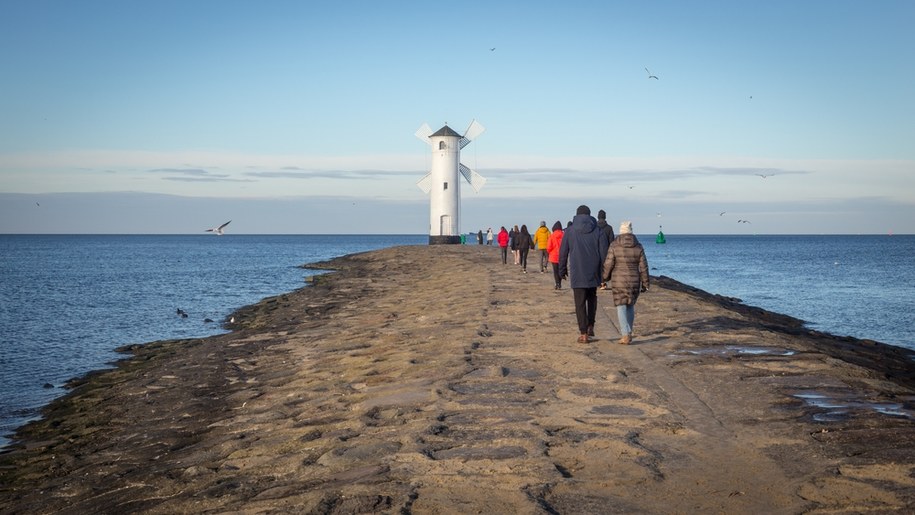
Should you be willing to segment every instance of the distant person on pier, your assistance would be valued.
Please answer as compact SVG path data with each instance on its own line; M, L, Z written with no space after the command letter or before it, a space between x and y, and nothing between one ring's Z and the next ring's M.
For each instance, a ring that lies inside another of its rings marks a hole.
M507 254L509 243L510 238L509 233L503 225L497 237L497 241L500 248L502 261L504 266L507 262Z
M519 254L517 241L520 236L520 230L516 224L510 232L510 247L512 251L514 259L514 264L520 264L520 254Z
M559 260L560 248L563 235L563 231L561 222L557 220L552 227L552 232L549 237L547 245L547 250L552 268L556 290L560 290L561 288L562 277L559 271Z
M494 237L493 233L492 228L488 228L486 235L487 246L491 246L493 243L493 237Z
M612 243L614 241L615 237L612 225L608 224L606 220L606 212L603 210L599 210L598 213L597 220L598 228L604 232L607 236L608 242ZM606 282L602 282L600 289L604 290L608 289Z
M602 268L602 276L610 285L614 303L617 307L621 338L619 343L625 345L631 344L635 312L634 308L640 293L648 291L649 285L649 270L643 246L632 232L632 224L628 221L623 221L620 227L619 235L610 246Z
M516 244L519 255L519 263L522 268L522 272L526 273L527 260L529 252L534 246L531 234L529 233L526 225L522 225L519 234L516 238Z
M561 277L568 276L573 295L579 331L578 343L588 343L592 341L597 308L597 288L601 283L601 267L606 258L609 245L606 234L598 229L596 219L590 215L589 206L581 205L577 209L571 225L565 232L561 241L559 261Z
M478 242L479 245L483 245L484 241L482 229L480 229L477 234L477 238Z
M547 269L549 265L549 254L547 249L547 245L551 232L546 226L546 221L541 221L539 227L533 236L533 240L536 247L540 252L540 272L544 273Z

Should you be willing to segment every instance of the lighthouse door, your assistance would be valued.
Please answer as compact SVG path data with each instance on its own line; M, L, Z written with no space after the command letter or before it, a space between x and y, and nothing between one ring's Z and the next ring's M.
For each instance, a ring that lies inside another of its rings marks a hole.
M449 215L442 215L440 218L440 235L445 236L450 236L455 235L454 229L452 226L452 217Z

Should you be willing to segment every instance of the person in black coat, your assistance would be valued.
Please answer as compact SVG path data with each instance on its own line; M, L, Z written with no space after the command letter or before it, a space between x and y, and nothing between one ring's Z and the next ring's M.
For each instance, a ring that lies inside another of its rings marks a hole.
M598 213L597 220L598 228L606 234L608 239L608 242L612 243L615 239L614 231L612 226L606 220L606 212L603 210L599 210ZM600 289L604 290L608 289L606 282L601 282Z
M580 335L578 343L588 343L592 341L597 309L597 288L602 282L602 266L606 258L609 245L606 233L598 229L597 220L592 217L588 206L580 205L570 227L565 232L561 243L559 262L561 277L569 276L569 285L572 289Z

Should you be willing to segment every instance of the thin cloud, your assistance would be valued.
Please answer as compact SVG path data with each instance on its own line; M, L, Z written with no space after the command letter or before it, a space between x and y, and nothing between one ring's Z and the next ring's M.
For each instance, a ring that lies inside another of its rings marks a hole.
M186 182L253 182L248 179L236 179L227 174L215 174L204 169L196 168L160 168L149 170L150 173L169 174L173 176L163 177L163 180L169 181Z
M293 167L285 167L278 171L267 171L245 172L246 176L261 178L284 178L301 180L320 179L340 179L344 180L359 179L364 179L375 180L390 177L415 176L418 172L379 170L305 170Z
M176 174L188 176L198 176L196 177L214 176L207 170L199 168L158 168L149 170L150 173L157 173ZM222 175L221 177L226 177L226 175ZM220 177L219 175L214 177Z

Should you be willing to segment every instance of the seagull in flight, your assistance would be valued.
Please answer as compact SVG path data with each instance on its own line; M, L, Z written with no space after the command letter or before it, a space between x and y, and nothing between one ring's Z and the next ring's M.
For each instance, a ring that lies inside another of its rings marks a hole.
M659 79L656 75L654 75L649 71L647 67L645 69L648 74L648 78L650 79L652 78L656 80L660 80Z
M204 232L212 232L220 236L224 234L223 228L224 229L230 222L231 224L231 220L215 228L208 229Z
M722 215L726 214L726 211L723 211L719 213L719 216L724 216Z
M750 224L751 222L747 220L738 220L738 223L745 223Z
M761 178L765 179L770 176L775 174L755 174L758 176L763 177Z

